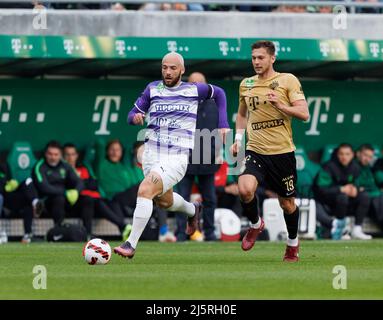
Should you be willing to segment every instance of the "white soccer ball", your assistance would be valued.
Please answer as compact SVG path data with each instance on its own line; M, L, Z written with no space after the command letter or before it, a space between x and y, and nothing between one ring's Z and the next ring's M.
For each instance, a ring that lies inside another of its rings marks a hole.
M84 258L87 263L92 265L97 264L106 264L110 261L111 257L111 248L109 244L104 240L98 238L94 239L93 239L86 243L83 249L83 254Z

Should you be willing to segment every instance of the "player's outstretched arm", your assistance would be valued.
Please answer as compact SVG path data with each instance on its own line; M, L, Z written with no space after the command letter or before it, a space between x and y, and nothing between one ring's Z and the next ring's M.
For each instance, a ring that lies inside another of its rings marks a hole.
M227 116L227 101L225 91L219 87L214 85L201 83L197 83L199 98L204 100L209 99L214 99L218 108L219 118L218 128L229 128Z
M215 101L218 108L219 118L218 127L221 140L224 143L226 143L226 137L227 133L230 129L228 122L227 115L227 101L225 91L221 88L217 86L211 85L210 85L213 91L212 93L212 97Z
M143 125L146 112L147 112L150 106L150 86L148 85L141 95L136 101L134 104L134 106L128 115L128 122L129 124L138 125Z

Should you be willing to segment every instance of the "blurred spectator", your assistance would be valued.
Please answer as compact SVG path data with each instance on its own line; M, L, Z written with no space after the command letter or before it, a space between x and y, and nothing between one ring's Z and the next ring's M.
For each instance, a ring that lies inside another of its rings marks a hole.
M272 11L276 12L280 12L297 13L305 13L306 11L306 7L304 6L292 6L282 5L273 9Z
M49 141L45 148L44 157L36 163L32 173L32 178L35 186L38 192L39 198L44 200L45 207L53 219L55 225L61 225L65 217L66 209L75 205L84 186L82 180L80 179L75 171L69 164L62 160L62 149L60 144L56 141ZM82 216L84 220L89 219L89 217ZM84 221L85 226L89 221Z
M186 174L182 180L177 184L177 188L181 196L189 202L193 184L197 178L197 185L202 197L203 209L203 224L204 238L207 242L217 240L214 231L214 212L217 203L214 182L214 175L220 165L215 164L216 156L216 140L212 139L206 142L203 138L198 141L196 140L195 146L196 146L190 156L189 163ZM214 100L207 100L198 106L196 133L200 130L207 129L211 132L218 128L218 110ZM176 215L177 223L177 231L176 235L178 241L183 241L188 238L185 232L187 220L184 215ZM189 77L188 82L206 83L205 76L198 72L193 72ZM204 154L208 152L211 155L208 164L204 164ZM198 158L198 164L193 163L193 157ZM206 150L204 144L207 144L210 150ZM195 138L198 139L198 133Z
M356 8L355 13L371 13L376 14L380 13L380 9L379 8L365 7L358 7L360 8ZM370 3L379 3L379 0L353 0L356 2L363 3L361 2Z
M363 221L369 209L370 199L366 191L358 191L356 184L356 180L360 173L360 169L357 163L353 161L354 155L351 145L343 143L335 150L331 159L323 165L316 178L314 184L314 193L316 201L328 206L331 210L331 214L336 217L333 224L331 232L332 238L336 240L341 239L346 226L346 215L350 214L355 217L355 223L352 229L351 235L353 238L366 240L371 239L371 236L363 233L362 228Z
M92 235L92 217L99 217L104 218L116 225L118 227L124 241L128 238L131 228L131 224L125 224L123 215L113 212L102 199L99 190L97 181L91 169L78 161L79 155L76 147L74 144L68 143L64 145L64 160L75 169L79 177L83 180L84 188L80 193L79 199L76 204L72 207L71 214L75 216L81 216L83 219L85 228L89 239Z
M365 144L360 146L357 152L357 156L358 162L361 168L360 175L358 176L357 183L359 191L363 191L367 192L371 199L370 215L379 225L383 229L383 194L378 187L374 178L371 168L370 164L372 163L374 155L374 149L370 144Z
M188 10L191 11L203 11L205 10L202 4L192 3L194 4L188 4Z
M114 212L121 216L127 216L129 213L125 211L125 207L134 208L136 204L136 197L140 181L140 177L135 176L129 168L122 162L124 154L123 146L119 140L115 139L108 142L106 146L101 140L96 143L95 170L96 175L98 178L99 185L105 194L105 198L109 200L109 204Z
M110 8L112 9L110 10L119 11L125 11L126 9L124 5L118 2L113 4L112 4Z
M188 6L186 4L180 3L176 3L172 4L168 3L163 3L159 4L155 3L146 3L140 7L140 10L151 11L169 11L173 10L178 11L186 11L188 10Z
M10 211L9 218L22 218L24 222L24 235L22 239L23 244L31 242L32 236L32 222L33 216L39 216L43 210L43 206L42 202L38 200L38 195L31 178L27 179L20 184L10 176L9 171L6 165L0 165L0 217L2 213L3 206ZM2 239L6 238L5 230L2 230Z
M48 5L43 2L45 1L32 1L32 0L28 3L29 2L19 2L21 3L13 2L1 1L0 4L0 8L4 8L27 9L39 8L43 8L47 6Z

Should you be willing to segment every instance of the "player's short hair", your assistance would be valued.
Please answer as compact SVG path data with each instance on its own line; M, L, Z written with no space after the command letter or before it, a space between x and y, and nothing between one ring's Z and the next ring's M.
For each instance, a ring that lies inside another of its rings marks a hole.
M180 64L184 69L185 67L184 59L182 55L176 52L172 51L173 52L170 52L164 55L163 59L162 60L162 64L166 58L170 56L173 56L177 58Z
M62 147L60 143L59 142L55 140L50 140L52 141L49 141L46 145L44 149L44 153L45 152L50 148L52 148L59 149L61 151L62 151Z
M64 150L67 148L74 148L77 152L77 146L76 148L75 144L71 143L65 143L63 147L63 151Z
M251 48L252 50L256 49L265 48L270 55L275 55L275 50L276 52L275 46L273 42L268 40L259 40L252 44Z
M372 145L368 143L367 143L360 145L358 149L356 150L360 152L361 152L365 150L369 150L374 152L374 149Z

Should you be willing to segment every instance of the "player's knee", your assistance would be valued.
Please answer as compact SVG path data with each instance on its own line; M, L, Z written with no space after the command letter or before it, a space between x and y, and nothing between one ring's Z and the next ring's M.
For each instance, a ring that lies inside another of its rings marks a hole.
M241 201L247 203L251 201L253 199L254 195L254 191L252 189L244 187L239 187L239 194Z
M137 194L137 196L149 199L153 199L155 195L155 191L153 185L150 184L145 181L143 181L140 185Z
M282 200L281 202L280 200L280 205L284 212L288 214L290 214L294 213L296 209L296 205L294 200Z
M173 204L173 202L171 200L167 199L155 198L154 200L157 206L163 209L167 209L171 207Z

